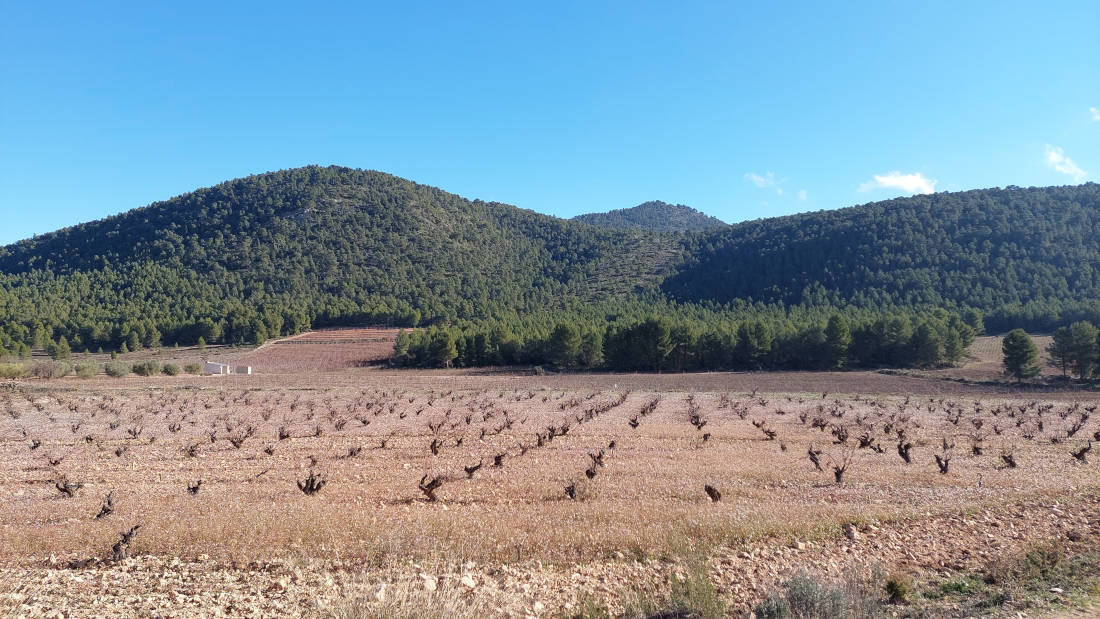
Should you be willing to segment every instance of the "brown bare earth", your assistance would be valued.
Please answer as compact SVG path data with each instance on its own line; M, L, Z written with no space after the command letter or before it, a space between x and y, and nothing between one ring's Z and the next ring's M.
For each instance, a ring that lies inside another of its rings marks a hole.
M270 342L259 348L243 354L228 355L223 358L235 364L250 365L257 371L271 374L311 372L321 370L335 370L373 365L392 357L394 341L400 329L360 328L341 328L320 330Z
M630 610L639 598L668 602L700 572L729 615L741 616L801 570L826 583L875 579L876 613L913 616L1032 615L1064 608L1086 609L1097 592L1092 581L1051 586L982 607L948 594L967 578L1044 544L1055 544L1069 556L1095 547L1100 537L1100 453L1072 457L1100 428L1096 392L1021 388L1001 382L987 359L1000 344L983 338L967 368L919 373L880 372L536 375L498 371L398 371L362 366L384 357L396 331L338 330L300 336L252 350L207 350L211 357L253 365L254 376L62 379L9 382L0 393L0 616L159 616L232 615L392 616L403 608L418 616L556 616ZM912 579L915 592L903 603L886 603L881 581L886 573ZM325 484L313 495L302 492L311 473ZM136 524L131 543L111 548ZM898 451L910 443L908 465ZM111 509L97 519L111 492Z

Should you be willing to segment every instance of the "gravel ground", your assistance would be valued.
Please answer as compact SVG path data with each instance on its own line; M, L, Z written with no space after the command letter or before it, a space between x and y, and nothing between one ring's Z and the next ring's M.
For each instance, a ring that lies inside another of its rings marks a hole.
M323 615L361 597L367 604L384 601L390 591L444 590L503 617L554 616L572 609L587 595L608 599L612 608L618 607L620 593L630 589L658 588L686 568L678 561L614 559L567 566L543 565L537 563L491 566L470 563L449 566L408 564L379 569L323 560L235 565L206 560L189 562L144 555L116 562L96 561L81 565L56 561L0 567L0 581L7 587L1 608L16 616L157 616L162 617ZM800 569L838 578L847 570L884 566L919 573L976 570L998 557L1038 541L1063 540L1071 531L1088 539L1100 539L1100 495L1087 494L1074 497L1032 499L960 514L885 523L864 523L815 541L771 539L736 548L722 548L709 560L709 571L721 594L742 613L784 579Z

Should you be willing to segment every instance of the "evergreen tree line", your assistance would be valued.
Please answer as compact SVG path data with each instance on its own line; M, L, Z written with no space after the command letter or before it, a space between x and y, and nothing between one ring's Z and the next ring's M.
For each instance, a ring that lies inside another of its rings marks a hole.
M961 360L975 335L983 330L980 313L970 312L964 316L940 310L922 314L885 314L853 320L836 313L823 320L796 322L789 319L757 317L734 322L716 314L703 319L664 315L619 318L608 321L577 316L557 320L549 330L542 324L471 323L401 332L395 342L393 364L400 367L470 367L500 365L534 365L565 369L664 372L724 370L835 369L850 367L934 367L954 364Z

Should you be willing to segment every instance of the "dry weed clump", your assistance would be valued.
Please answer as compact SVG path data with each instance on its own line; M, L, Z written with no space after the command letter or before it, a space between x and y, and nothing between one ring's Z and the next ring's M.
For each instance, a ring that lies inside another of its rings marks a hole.
M458 581L451 579L442 581L425 573L419 580L403 580L396 582L384 582L374 586L372 591L364 595L355 596L350 600L322 610L317 614L322 619L478 619L499 614L499 609L486 597Z

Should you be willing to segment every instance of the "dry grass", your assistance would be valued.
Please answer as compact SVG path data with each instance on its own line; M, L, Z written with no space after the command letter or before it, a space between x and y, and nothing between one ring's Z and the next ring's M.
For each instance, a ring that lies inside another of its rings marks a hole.
M386 582L375 585L366 593L318 611L317 615L324 619L472 619L500 614L489 601L470 588L453 581L439 581L434 577L429 576L419 581L404 580L392 583Z

